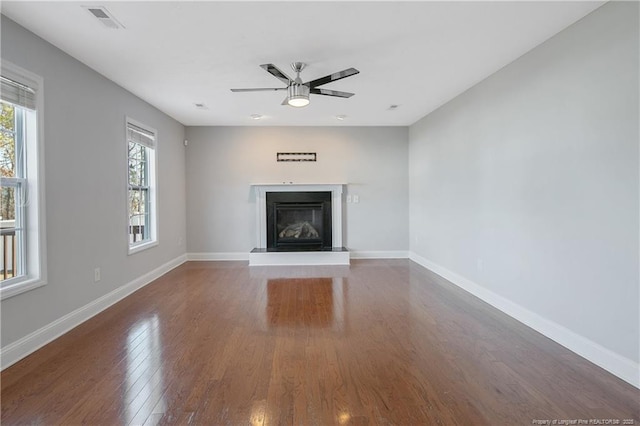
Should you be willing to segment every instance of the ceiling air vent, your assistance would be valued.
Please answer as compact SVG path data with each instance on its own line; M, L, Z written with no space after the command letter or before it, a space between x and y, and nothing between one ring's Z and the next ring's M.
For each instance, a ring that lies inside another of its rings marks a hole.
M101 6L82 6L106 27L110 29L123 29L124 27L105 7Z

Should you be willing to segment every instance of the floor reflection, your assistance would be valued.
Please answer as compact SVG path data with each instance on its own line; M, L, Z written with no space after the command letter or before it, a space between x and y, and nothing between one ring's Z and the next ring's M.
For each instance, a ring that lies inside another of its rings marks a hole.
M140 321L130 329L127 339L127 355L126 359L127 365L126 388L123 402L126 424L143 424L150 414L156 412L161 413L165 411L164 390L164 374L162 366L162 346L158 315L154 315Z
M344 300L343 295L344 287L342 278L280 278L267 280L267 303L266 310L268 327L307 327L324 328L343 324L343 316Z

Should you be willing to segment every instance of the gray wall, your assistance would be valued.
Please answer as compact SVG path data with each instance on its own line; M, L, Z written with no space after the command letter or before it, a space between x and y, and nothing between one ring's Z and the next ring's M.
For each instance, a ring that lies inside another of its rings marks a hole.
M638 3L616 1L601 8L410 127L410 248L414 253L465 278L636 363L639 359L639 264Z
M3 16L1 32L2 58L44 77L44 119L46 210L48 285L2 301L1 310L3 347L185 253L185 178L184 129L182 125ZM125 114L158 130L159 246L128 257L127 252ZM94 270L100 266L102 278L98 284L93 282Z
M301 183L348 183L347 192L361 197L358 204L344 204L345 224L344 245L355 251L406 251L408 247L408 127L187 127L187 182L188 253L248 253L256 244L256 223L255 200L249 184L290 182ZM276 162L276 152L318 152L318 162L295 163Z

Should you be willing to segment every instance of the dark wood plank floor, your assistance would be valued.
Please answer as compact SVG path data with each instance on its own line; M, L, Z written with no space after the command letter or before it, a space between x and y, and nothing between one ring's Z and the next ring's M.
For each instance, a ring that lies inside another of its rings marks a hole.
M349 267L250 268L239 262L188 262L1 373L2 424L84 424L329 425L364 424L531 425L537 420L627 420L640 421L640 391L494 309L408 260L356 260Z

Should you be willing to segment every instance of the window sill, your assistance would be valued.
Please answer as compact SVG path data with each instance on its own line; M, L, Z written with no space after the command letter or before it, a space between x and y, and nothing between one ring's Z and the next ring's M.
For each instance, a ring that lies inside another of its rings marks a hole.
M130 255L149 249L158 245L158 240L153 240L155 241L144 242L146 243L137 244L133 246L129 246L128 254Z
M46 281L39 278L33 278L29 279L21 280L17 282L3 286L0 290L0 300L4 300L23 293L40 287L46 285Z

